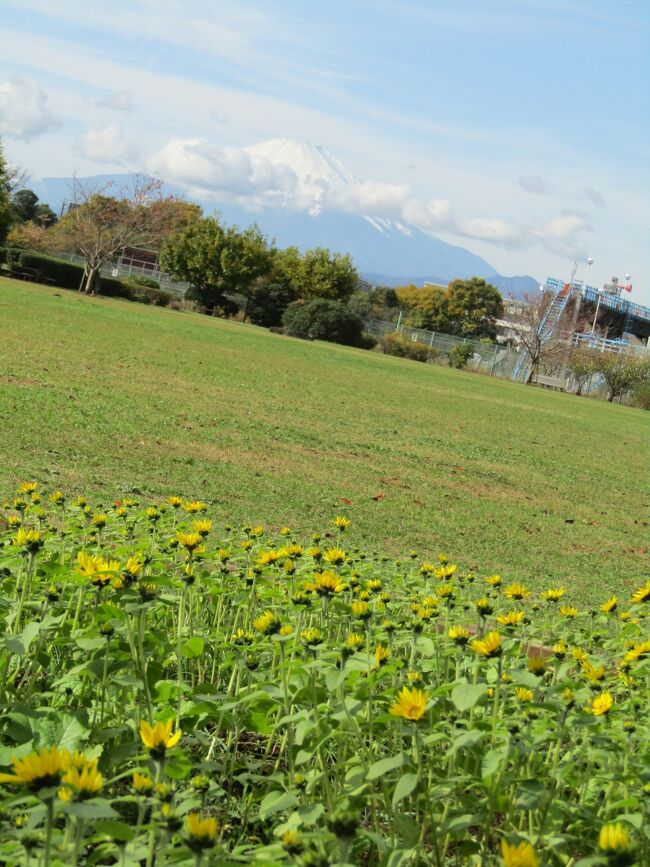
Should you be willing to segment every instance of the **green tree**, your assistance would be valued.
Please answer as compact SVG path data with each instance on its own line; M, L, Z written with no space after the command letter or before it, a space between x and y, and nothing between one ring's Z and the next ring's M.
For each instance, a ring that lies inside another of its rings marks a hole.
M307 299L322 298L346 301L358 287L358 275L349 255L333 253L324 247L306 251L303 255L296 247L290 247L277 254L275 266L291 286L297 298Z
M403 287L399 287L395 290L397 298L406 315L406 322L414 327L437 331L444 333L449 333L449 323L448 304L444 288L437 286L429 286L419 287L412 284Z
M395 289L391 287L381 286L376 286L368 294L371 307L370 314L371 318L384 319L394 321L397 317L399 309L399 303Z
M567 365L573 375L577 387L576 388L575 394L580 396L583 389L593 374L597 372L601 359L601 353L599 353L587 348L577 348L571 354L568 360Z
M283 323L290 334L304 338L324 340L347 345L359 346L363 345L363 320L343 303L332 299L318 298L307 301L299 300L288 306L283 318Z
M11 201L11 209L15 223L31 222L35 222L36 214L36 210L39 200L38 196L30 189L19 189L13 195Z
M607 401L612 402L616 398L621 398L639 384L650 380L650 360L647 356L628 353L602 353L598 368L608 387Z
M359 291L351 295L348 301L348 308L363 319L367 319L371 315L372 305L368 293Z
M252 285L249 296L248 316L252 323L267 327L280 326L285 310L297 298L288 282L280 278L273 272L269 275L261 278Z
M481 278L473 277L468 280L455 280L450 283L445 292L449 333L466 337L488 337L493 339L496 335L495 320L503 316L503 298L498 289Z
M215 217L195 221L182 231L169 238L163 245L160 258L161 268L177 279L190 281L192 288L190 296L212 312L230 309L231 304L226 297L227 293L244 295L249 306L251 299L251 293L256 281L270 270L272 255L265 238L255 224L243 231L222 225Z
M4 157L2 146L0 141L0 244L4 244L6 239L7 234L12 222L12 216L10 199L11 181L11 171Z

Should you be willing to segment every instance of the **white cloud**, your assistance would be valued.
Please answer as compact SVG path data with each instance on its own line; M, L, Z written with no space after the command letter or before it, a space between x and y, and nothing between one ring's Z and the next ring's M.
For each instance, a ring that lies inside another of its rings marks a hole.
M346 212L359 213L370 216L401 218L403 210L409 199L409 185L396 185L387 183L370 181L363 181L346 185L332 191L324 198L324 204L334 209Z
M184 186L191 194L239 204L252 210L274 207L308 211L314 215L324 209L393 220L432 235L444 233L509 249L538 245L561 256L577 255L580 250L579 234L589 228L584 218L574 214L563 214L536 225L513 222L489 215L475 217L455 210L446 198L419 199L413 195L408 185L356 180L341 183L325 174L319 177L303 167L304 175L285 165L238 147L217 147L204 138L173 138L146 160L147 169L162 179ZM249 150L259 151L261 145Z
M510 246L517 246L526 242L526 232L522 227L508 223L498 218L482 218L459 218L456 222L456 233L464 237L487 241L492 243Z
M133 96L130 90L124 89L111 92L100 98L92 101L93 105L99 108L105 108L117 111L131 111L133 107L132 104Z
M295 205L296 175L289 167L273 165L270 161L251 157L244 148L232 147L219 148L202 138L172 138L163 147L148 158L147 169L162 179L183 185L194 191L253 207L259 207L272 204Z
M119 126L113 124L104 128L88 130L82 137L78 147L78 153L83 157L94 162L120 165L128 163L136 157L137 151L134 143L127 138Z
M445 199L431 199L426 202L410 197L402 209L402 220L426 232L434 232L449 228L452 222L452 212L450 203Z
M544 196L548 196L550 191L548 185L540 176L523 176L518 179L518 185L525 191L532 194Z
M41 135L48 131L59 127L60 123L51 112L47 104L48 98L46 92L35 82L18 76L14 76L0 86L0 134L26 141Z
M591 231L589 224L581 215L566 213L554 217L534 227L531 232L532 238L536 240L547 250L559 256L577 259L581 259L586 257L585 247L579 236L586 231Z

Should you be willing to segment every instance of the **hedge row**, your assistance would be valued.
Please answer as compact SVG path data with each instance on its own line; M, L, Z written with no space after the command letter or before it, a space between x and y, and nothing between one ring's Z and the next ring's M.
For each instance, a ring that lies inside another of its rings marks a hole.
M42 277L51 279L58 287L77 290L81 286L84 268L80 265L53 257L16 248L0 248L0 262L5 262L12 268L22 268L32 270ZM129 300L161 306L170 306L179 299L174 294L150 285L142 285L140 281L121 280L102 276L99 287L99 294L111 297L117 297Z

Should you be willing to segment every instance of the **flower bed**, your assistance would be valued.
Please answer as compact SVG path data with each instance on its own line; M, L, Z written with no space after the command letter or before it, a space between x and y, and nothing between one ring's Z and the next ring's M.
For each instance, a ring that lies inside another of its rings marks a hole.
M473 574L440 554L429 563L414 552L401 561L373 557L355 544L353 527L344 515L306 541L285 527L274 533L257 526L223 527L203 502L171 497L157 505L125 499L105 510L25 482L0 512L0 569L5 632L0 651L2 672L0 861L7 864L176 864L425 865L504 864L508 867L650 863L650 766L649 727L650 641L645 640L650 584L642 581L630 599L610 598L594 611L576 609L560 580L537 597L513 577Z

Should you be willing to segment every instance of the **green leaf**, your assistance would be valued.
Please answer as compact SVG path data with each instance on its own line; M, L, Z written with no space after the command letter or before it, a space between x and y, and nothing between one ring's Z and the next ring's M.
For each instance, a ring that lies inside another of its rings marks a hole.
M425 657L433 657L435 652L434 644L432 640L425 636L418 636L415 643L415 646L418 653Z
M482 778L485 780L496 774L501 770L506 758L507 752L507 748L499 748L487 752L483 758L482 763Z
M334 669L326 672L325 677L325 681L327 689L331 693L335 692L344 681L349 672L344 669Z
M413 847L417 845L421 830L420 826L414 817L409 815L397 812L395 815L395 828L401 844L405 847Z
M382 867L398 867L410 860L416 849L410 848L408 849L395 849L387 856L386 860L381 862Z
M187 777L192 767L192 763L190 759L182 753L177 753L172 755L165 765L165 773L171 778L177 780L182 780Z
M94 828L95 833L99 834L103 834L117 841L128 842L132 840L135 835L135 831L124 822L112 820L103 820L95 823Z
M513 683L520 684L529 688L534 691L540 687L540 678L528 670L522 669L520 670L511 670L509 673L513 680Z
M396 785L393 795L392 801L393 807L412 793L418 784L419 776L414 773L406 773L401 776Z
M205 640L200 637L196 636L189 639L183 646L181 650L182 656L186 658L196 658L202 655L205 645Z
M305 805L298 808L297 813L299 815L301 823L308 826L315 825L325 810L324 806L322 804L318 803L319 804Z
M643 827L644 819L643 814L639 813L625 813L617 816L616 819L617 822L626 822L628 823L638 830L639 830Z
M459 735L454 742L447 753L447 757L450 758L457 753L460 749L474 746L483 739L485 733L477 730L470 730Z
M106 639L102 637L92 638L85 638L81 637L76 639L75 642L80 649L87 651L96 649L106 644Z
M453 690L451 694L451 700L458 711L462 712L473 708L485 693L487 688L483 685L475 684L459 684Z
M30 622L23 629L20 637L26 654L28 652L33 641L38 635L41 629L41 624L37 622Z
M9 652L21 657L26 655L31 644L40 631L42 624L35 622L30 622L24 628L22 632L19 636L9 636L4 638L2 642L4 646Z
M39 726L40 746L56 746L73 752L79 747L80 743L89 737L89 731L77 718L65 713L62 713L44 720Z
M371 765L366 777L369 782L383 776L398 768L404 767L405 759L404 754L400 752L395 756L378 761Z
M298 798L292 792L276 791L267 794L263 799L260 805L259 810L260 819L263 819L272 814L290 809L299 803Z
M71 803L65 806L65 811L69 814L85 820L104 819L114 818L118 815L113 809L108 801L99 798L87 801L75 803Z
M463 831L477 823L477 817L472 814L461 814L463 815L456 816L448 820L445 825L447 832Z

